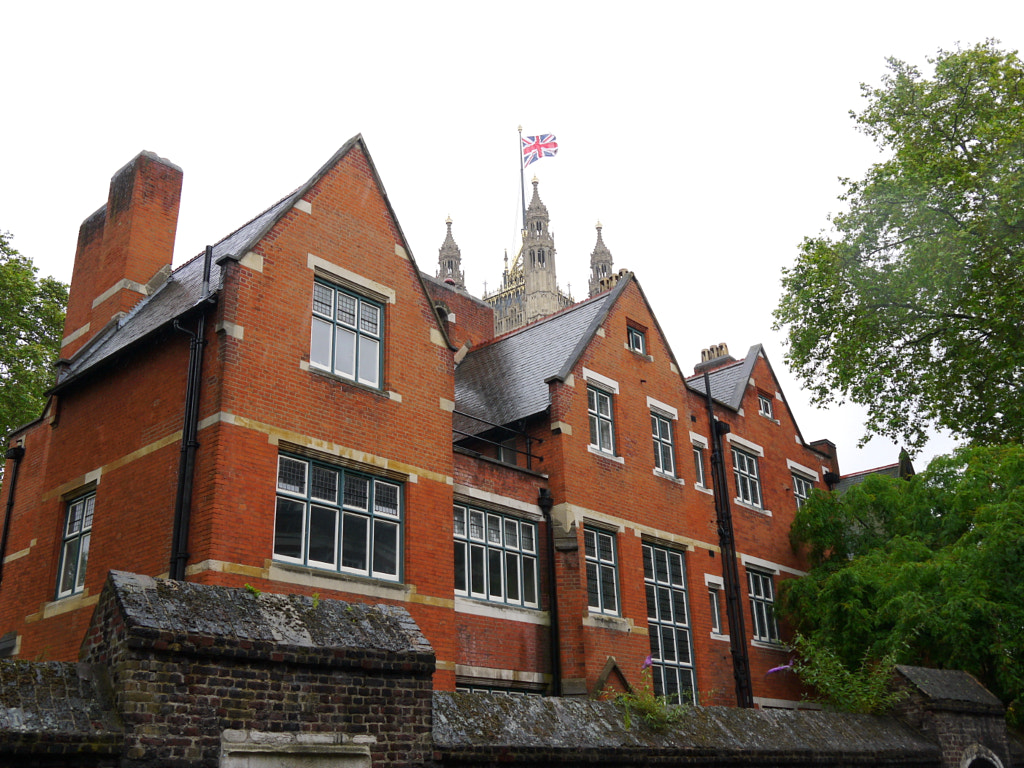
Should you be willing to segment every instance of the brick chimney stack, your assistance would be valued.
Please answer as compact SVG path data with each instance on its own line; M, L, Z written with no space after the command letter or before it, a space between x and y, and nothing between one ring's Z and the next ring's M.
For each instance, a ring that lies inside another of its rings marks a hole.
M723 342L717 345L713 344L701 351L701 362L694 367L694 374L703 373L705 370L710 371L725 365L731 364L737 361L730 355L727 344Z
M61 357L68 359L109 322L129 310L169 275L172 260L183 175L181 168L151 152L143 151L111 178L107 204L85 220L80 229L66 317Z

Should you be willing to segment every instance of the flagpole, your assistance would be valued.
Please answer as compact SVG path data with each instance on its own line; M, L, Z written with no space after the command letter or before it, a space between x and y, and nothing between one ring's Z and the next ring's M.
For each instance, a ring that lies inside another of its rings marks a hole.
M521 183L522 209L522 223L521 232L525 233L526 227L526 223L525 219L526 215L525 190L524 171L524 159L522 143L522 125L518 126L519 138L519 151Z

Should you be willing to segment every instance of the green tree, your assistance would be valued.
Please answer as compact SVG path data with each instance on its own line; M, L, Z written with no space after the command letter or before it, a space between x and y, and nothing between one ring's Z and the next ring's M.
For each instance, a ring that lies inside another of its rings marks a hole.
M36 279L37 270L29 259L13 248L10 234L0 232L0 436L6 436L14 429L40 416L45 402L44 391L54 383L53 365L59 355L68 290L66 285L50 277Z
M866 660L880 660L892 653L898 662L970 671L1009 706L1011 722L1024 723L1024 446L965 447L952 455L934 459L926 471L906 480L873 475L841 496L816 493L798 512L790 535L795 546L806 550L812 567L806 577L783 584L779 609L817 648L828 648L848 670L855 670Z
M879 89L861 85L867 108L850 116L887 158L871 166L862 180L843 179L845 211L832 217L832 232L804 239L795 265L783 271L783 293L775 314L775 329L786 331L787 360L819 405L846 398L869 407L866 430L919 449L930 426L938 424L961 438L992 444L1024 440L1024 346L1020 339L1024 313L1024 79L1024 67L1015 52L1002 52L991 40L969 49L937 52L931 78L905 62L891 58Z

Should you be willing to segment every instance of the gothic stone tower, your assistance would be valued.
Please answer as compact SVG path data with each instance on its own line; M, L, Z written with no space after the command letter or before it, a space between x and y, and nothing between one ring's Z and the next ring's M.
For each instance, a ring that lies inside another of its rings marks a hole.
M439 250L439 263L437 278L460 290L465 291L465 282L461 267L461 251L455 242L452 235L452 220L449 216L446 220L447 232L445 239Z
M532 200L526 212L523 246L510 268L507 259L500 286L496 291L484 295L482 300L494 308L494 334L500 335L517 329L528 323L549 315L572 304L572 298L558 289L555 268L555 249L550 229L548 211L538 195L538 180L533 178L534 190Z
M555 312L562 307L556 279L555 249L552 235L550 231L548 210L540 199L538 191L538 179L534 176L532 198L526 212L522 256L525 296L525 322L529 323Z
M591 275L589 281L589 296L592 297L603 291L602 280L608 278L613 272L613 263L612 254L603 241L602 234L602 226L599 221L596 226L597 234L597 241L590 258L591 266Z

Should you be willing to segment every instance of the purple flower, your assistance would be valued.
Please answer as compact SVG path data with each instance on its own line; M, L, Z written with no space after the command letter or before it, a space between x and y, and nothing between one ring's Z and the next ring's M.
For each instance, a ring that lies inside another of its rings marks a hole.
M641 670L645 670L649 668L653 665L652 656L648 655L645 660L643 664Z
M767 674L770 674L787 670L792 669L795 660L791 659L787 664L779 666L773 668L768 670Z

